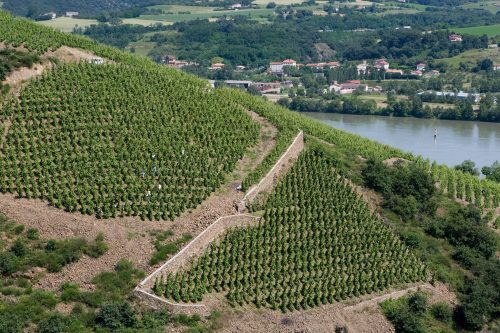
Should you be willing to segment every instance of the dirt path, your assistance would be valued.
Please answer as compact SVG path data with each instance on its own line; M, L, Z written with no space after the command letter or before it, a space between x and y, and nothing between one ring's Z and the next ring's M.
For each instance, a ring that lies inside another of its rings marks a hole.
M223 312L225 326L219 331L224 333L237 332L241 333L260 332L294 332L329 333L334 332L337 326L346 326L349 332L366 333L394 332L392 325L387 321L378 304L384 300L391 298L398 298L420 289L431 294L429 301L432 304L439 301L444 301L450 304L456 304L455 294L449 292L446 286L438 283L434 286L427 284L415 285L402 290L390 290L382 295L370 295L340 303L320 306L312 309L284 314L280 312L263 309L259 310L252 306L247 306L235 309L225 308Z
M159 265L153 267L149 266L148 262L154 252L152 232L171 229L175 234L170 239L176 239L186 232L196 236L220 217L236 213L237 204L243 197L243 193L236 189L249 170L253 170L274 147L276 130L270 123L254 114L250 113L253 119L261 124L261 134L257 145L253 147L245 157L238 162L234 172L227 176L227 183L211 195L198 207L191 212L187 212L172 222L163 221L145 222L133 217L119 218L100 220L92 216L88 216L77 213L70 213L49 206L41 200L16 199L12 194L0 194L0 211L4 213L10 218L28 227L38 228L44 239L61 239L71 237L81 237L92 240L101 232L105 235L105 241L109 246L108 253L97 259L85 257L73 264L66 266L60 273L48 273L40 281L37 287L54 290L58 288L61 283L69 281L79 283L85 291L92 289L91 279L100 272L111 270L118 261L123 258L130 260L148 274L154 271Z

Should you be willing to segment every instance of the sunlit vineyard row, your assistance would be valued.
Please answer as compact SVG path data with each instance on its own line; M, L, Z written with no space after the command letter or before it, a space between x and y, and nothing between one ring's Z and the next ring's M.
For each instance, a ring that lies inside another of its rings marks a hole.
M284 131L295 133L302 129L306 134L323 140L334 145L336 149L342 150L353 156L359 156L369 159L383 160L395 157L407 159L415 162L431 172L437 184L442 191L458 199L462 199L483 208L494 208L500 206L500 184L496 182L477 177L449 167L432 163L427 159L407 153L393 147L386 145L352 134L342 131L308 118L277 105L272 105L263 100L236 90L225 90L225 95L236 100L247 108L253 110L269 120ZM280 151L275 154L276 158L268 163L272 165L286 148L276 147Z
M319 151L308 151L302 155L289 173L278 185L267 201L262 219L257 226L230 230L221 241L214 243L188 270L158 278L153 288L157 294L178 302L199 302L208 293L224 291L230 303L237 304L253 303L258 307L262 306L285 311L304 309L386 289L391 286L423 280L427 278L426 268L379 219L372 215L366 205L339 177L332 162Z
M20 197L45 199L57 207L105 218L117 216L140 216L144 219L172 219L188 209L196 207L219 186L248 148L256 143L260 128L241 107L221 97L217 91L211 91L201 84L189 84L176 76L125 65L94 65L84 63L72 65L61 65L41 76L24 88L18 98L13 98L1 111L3 121L9 124L5 139L0 144L0 191L15 193Z

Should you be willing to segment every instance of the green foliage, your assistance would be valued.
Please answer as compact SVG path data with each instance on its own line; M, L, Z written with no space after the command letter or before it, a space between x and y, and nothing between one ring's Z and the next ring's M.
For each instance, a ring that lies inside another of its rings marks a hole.
M323 151L310 151L303 153L287 175L276 187L265 204L263 217L258 226L230 230L221 241L214 244L187 270L156 280L153 290L158 294L179 302L199 302L205 293L226 291L229 302L234 305L252 303L256 306L287 311L303 309L385 289L396 284L425 280L427 276L426 269L408 250L369 210L361 200L341 178L334 168L335 162L325 157Z
M468 173L475 176L479 176L479 170L475 167L475 163L473 161L469 160L466 160L460 164L455 166L455 170L459 170L465 173Z
M383 194L385 199L384 206L388 208L406 220L412 220L418 212L423 212L433 214L436 208L434 203L431 199L435 192L434 183L431 176L417 165L413 163L406 164L402 163L397 163L392 167L386 166L382 162L375 160L369 160L363 172L363 176L365 185Z
M432 305L431 304L430 311L431 313L434 318L442 322L447 323L451 322L452 318L453 312L449 305L445 302L439 302Z
M7 48L0 50L0 81L3 81L9 73L17 69L24 67L31 68L33 64L41 61L41 59L38 55L28 52L19 51Z
M101 326L108 328L112 330L116 330L123 327L131 327L135 324L136 320L135 314L129 303L123 302L122 303L106 304L102 305L99 311L96 316L96 323Z
M156 251L153 255L149 262L150 265L155 265L167 259L167 257L178 252L180 247L192 239L192 236L189 234L185 234L173 241L165 244L162 243L161 240L166 238L166 234L170 234L168 233L162 233L156 236L155 247Z

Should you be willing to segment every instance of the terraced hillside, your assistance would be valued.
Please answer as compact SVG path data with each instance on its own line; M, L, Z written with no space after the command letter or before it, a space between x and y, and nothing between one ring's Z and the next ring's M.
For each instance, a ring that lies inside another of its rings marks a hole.
M165 74L118 65L100 65L80 64L59 67L31 83L21 93L19 97L4 108L2 118L10 123L1 146L0 191L16 193L21 197L45 199L57 207L105 218L118 215L137 215L150 219L172 219L185 210L196 207L212 192L219 187L226 173L232 170L245 151L256 139L259 127L242 110L229 101L219 99L217 93L210 92L201 84L184 85Z
M310 151L303 154L290 172L277 187L266 203L262 221L255 227L237 229L230 232L219 242L214 245L186 271L157 279L153 288L156 293L178 302L201 301L205 293L226 291L229 302L235 304L253 303L258 307L280 308L284 311L304 309L386 289L390 286L424 280L427 276L426 269L385 226L372 215L367 207L339 177L331 161L319 152Z

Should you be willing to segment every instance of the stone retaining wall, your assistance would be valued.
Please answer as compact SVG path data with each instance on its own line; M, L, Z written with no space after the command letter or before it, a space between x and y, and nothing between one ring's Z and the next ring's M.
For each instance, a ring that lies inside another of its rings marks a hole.
M298 158L299 154L304 150L304 135L302 130L295 138L293 142L283 154L273 167L258 184L249 189L241 203L240 203L238 208L241 213L244 209L256 199L258 195L264 192L270 192L282 176L287 173L290 168L293 164L293 161Z

